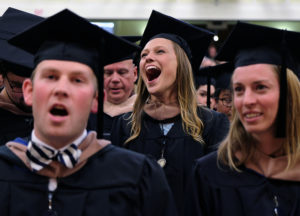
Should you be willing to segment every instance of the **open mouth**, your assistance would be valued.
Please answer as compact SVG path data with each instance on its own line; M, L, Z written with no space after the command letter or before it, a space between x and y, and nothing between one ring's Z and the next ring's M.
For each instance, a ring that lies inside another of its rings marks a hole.
M55 116L66 116L68 115L68 111L66 110L64 106L58 105L56 105L52 107L50 111L51 114Z
M154 66L150 66L146 68L146 75L148 80L151 81L155 79L160 76L161 72L162 71L158 68Z

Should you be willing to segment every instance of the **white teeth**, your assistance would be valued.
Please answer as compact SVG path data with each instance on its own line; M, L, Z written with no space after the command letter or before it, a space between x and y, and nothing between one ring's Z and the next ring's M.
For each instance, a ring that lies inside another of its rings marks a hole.
M250 114L246 114L247 119L248 118L251 118L256 117L260 115L259 113L248 113Z
M152 66L147 66L146 69L147 71L151 69L159 69L155 66L154 66L150 65Z

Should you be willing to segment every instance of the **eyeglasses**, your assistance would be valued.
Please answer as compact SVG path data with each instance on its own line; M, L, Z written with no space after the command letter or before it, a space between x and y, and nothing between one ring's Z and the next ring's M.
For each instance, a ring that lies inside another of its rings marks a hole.
M219 98L219 100L221 100L223 105L229 107L233 106L232 105L232 99L228 98Z
M23 82L16 81L12 81L7 77L9 76L4 77L7 79L9 85L12 90L12 92L17 93L22 93L22 88Z

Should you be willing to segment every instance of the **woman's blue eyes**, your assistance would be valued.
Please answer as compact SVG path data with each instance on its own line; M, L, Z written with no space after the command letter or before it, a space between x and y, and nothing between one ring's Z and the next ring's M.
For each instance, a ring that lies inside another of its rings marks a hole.
M255 86L255 89L258 90L264 90L268 87L267 86L260 84L259 84ZM239 86L235 87L234 88L234 92L239 92L243 91L243 87Z
M155 52L155 53L160 54L161 53L165 53L165 51L161 49L160 49L156 51ZM142 53L141 56L141 58L145 57L149 54L147 53Z

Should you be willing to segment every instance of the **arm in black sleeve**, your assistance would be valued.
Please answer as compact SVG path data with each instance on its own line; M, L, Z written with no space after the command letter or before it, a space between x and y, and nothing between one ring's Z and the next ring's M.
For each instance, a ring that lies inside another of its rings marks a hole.
M222 113L217 112L213 110L209 110L204 108L200 108L200 117L204 123L204 127L203 138L206 144L206 149L205 154L217 150L217 149L219 145L226 137L228 133L230 125L230 123L226 115Z
M142 175L139 186L141 193L141 197L142 215L147 216L177 216L177 211L174 202L172 194L166 179L163 171L156 161L155 161L147 157Z
M110 139L113 145L124 147L124 144L126 140L130 137L131 126L130 121L130 114L132 113L125 113L114 120L113 123L111 131L111 135Z

